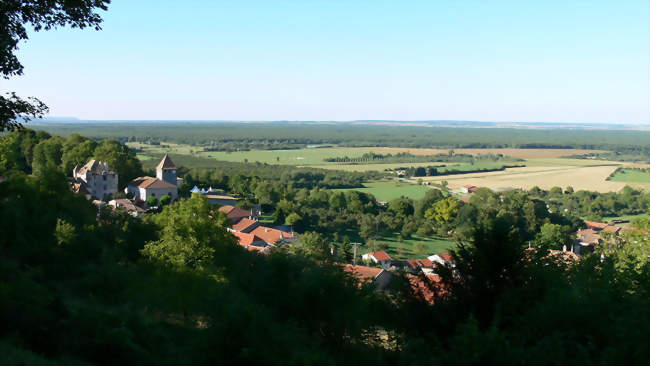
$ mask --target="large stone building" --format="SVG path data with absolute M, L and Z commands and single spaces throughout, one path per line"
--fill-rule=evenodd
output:
M 148 197 L 154 196 L 158 198 L 168 195 L 171 196 L 172 200 L 176 200 L 178 195 L 176 166 L 168 155 L 165 155 L 156 168 L 156 177 L 145 176 L 136 178 L 129 182 L 125 189 L 125 193 L 132 194 L 135 199 L 146 201 Z
M 107 163 L 95 160 L 91 160 L 80 168 L 76 165 L 73 170 L 73 186 L 78 187 L 80 192 L 84 192 L 91 197 L 98 199 L 106 199 L 117 192 L 118 182 L 118 175 L 114 171 L 110 170 Z

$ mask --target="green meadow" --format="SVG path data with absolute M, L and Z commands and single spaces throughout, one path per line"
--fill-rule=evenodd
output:
M 608 180 L 613 181 L 622 182 L 639 183 L 650 183 L 650 171 L 645 171 L 634 169 L 620 169 Z
M 431 255 L 446 252 L 456 246 L 456 243 L 450 240 L 436 236 L 424 237 L 414 235 L 410 238 L 400 242 L 398 239 L 399 233 L 394 233 L 377 238 L 377 246 L 374 245 L 374 239 L 359 248 L 358 256 L 357 260 L 359 260 L 362 254 L 376 250 L 381 250 L 382 247 L 387 246 L 384 250 L 394 259 L 423 259 Z M 422 253 L 416 253 L 413 248 L 418 241 L 426 245 L 426 250 Z
M 342 189 L 343 190 L 354 190 L 372 194 L 378 200 L 390 201 L 391 200 L 403 196 L 415 199 L 423 198 L 427 190 L 431 188 L 395 179 L 393 180 L 387 180 L 364 183 L 364 188 Z

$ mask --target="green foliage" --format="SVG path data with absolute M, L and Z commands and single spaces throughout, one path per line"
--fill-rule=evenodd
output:
M 45 170 L 60 169 L 67 175 L 71 175 L 74 165 L 84 165 L 91 158 L 108 162 L 110 167 L 118 173 L 119 179 L 119 188 L 123 189 L 132 178 L 142 175 L 142 167 L 133 150 L 115 140 L 103 140 L 99 144 L 77 134 L 70 135 L 67 140 L 57 136 L 53 137 L 41 131 L 35 131 L 28 129 L 21 129 L 0 137 L 0 172 L 11 170 L 16 170 L 28 173 L 40 173 Z
M 131 149 L 115 140 L 102 140 L 97 146 L 93 153 L 94 159 L 107 162 L 110 168 L 116 171 L 119 178 L 118 187 L 120 190 L 124 188 L 129 181 L 141 175 L 142 171 L 142 167 L 140 162 L 137 158 L 135 152 Z
M 58 245 L 66 245 L 71 243 L 75 239 L 76 235 L 74 226 L 64 220 L 58 219 L 56 225 L 55 232 L 54 230 L 54 235 L 56 239 Z
M 302 252 L 318 260 L 324 260 L 330 257 L 330 246 L 329 242 L 325 236 L 321 234 L 314 232 L 306 232 L 301 234 L 299 238 L 298 245 L 294 247 L 297 251 Z
M 458 213 L 460 206 L 459 202 L 457 199 L 449 197 L 438 201 L 430 208 L 425 211 L 424 217 L 429 220 L 433 221 L 441 225 L 443 225 L 452 222 L 456 217 Z
M 573 231 L 570 226 L 548 223 L 544 223 L 541 227 L 539 232 L 536 237 L 536 243 L 540 248 L 547 249 L 554 249 L 558 250 L 563 248 L 564 245 L 569 246 L 572 237 Z
M 214 259 L 215 254 L 223 252 L 223 247 L 235 245 L 235 238 L 225 230 L 229 221 L 221 211 L 213 213 L 212 207 L 202 195 L 192 195 L 189 199 L 181 201 L 174 205 L 166 206 L 160 214 L 154 216 L 153 221 L 160 229 L 160 239 L 145 244 L 142 254 L 146 257 L 153 260 L 179 267 L 200 268 L 211 263 Z
M 32 170 L 36 175 L 45 169 L 51 169 L 58 168 L 61 164 L 62 160 L 64 139 L 60 137 L 54 137 L 42 141 L 35 146 L 33 152 Z
M 157 197 L 152 195 L 151 194 L 148 198 L 147 196 L 146 203 L 148 207 L 150 207 L 157 206 L 159 201 Z
M 360 147 L 379 146 L 422 148 L 436 147 L 451 148 L 572 148 L 630 151 L 649 149 L 650 132 L 625 130 L 551 129 L 526 129 L 506 128 L 422 127 L 355 125 L 341 125 L 334 129 L 329 125 L 307 124 L 303 125 L 278 123 L 272 124 L 202 123 L 181 122 L 122 124 L 80 122 L 60 124 L 50 123 L 41 127 L 52 133 L 66 135 L 75 132 L 94 138 L 114 138 L 121 141 L 166 142 L 205 146 L 205 148 L 220 151 L 294 149 L 316 144 L 329 144 Z M 270 154 L 272 160 L 278 155 Z
M 160 196 L 159 203 L 160 205 L 165 206 L 170 204 L 172 200 L 172 198 L 170 195 L 166 195 L 161 197 Z

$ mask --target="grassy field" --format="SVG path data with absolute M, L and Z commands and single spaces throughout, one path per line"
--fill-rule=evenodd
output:
M 385 251 L 394 259 L 422 259 L 434 254 L 446 252 L 450 249 L 455 247 L 456 243 L 446 239 L 433 236 L 434 237 L 422 237 L 415 235 L 408 239 L 401 242 L 398 239 L 398 233 L 392 233 L 394 234 L 381 237 L 377 239 L 378 248 L 381 244 L 388 245 L 387 249 Z M 413 251 L 413 246 L 419 242 L 424 243 L 427 247 L 425 254 L 418 254 Z M 358 257 L 362 254 L 373 251 L 373 246 L 372 242 L 359 248 Z
M 383 200 L 387 201 L 404 196 L 416 199 L 424 197 L 426 191 L 431 188 L 395 179 L 395 180 L 378 181 L 374 182 L 364 183 L 365 188 L 343 189 L 341 190 L 354 190 L 372 194 L 378 200 Z
M 438 183 L 446 180 L 452 190 L 458 190 L 461 186 L 469 184 L 493 189 L 506 188 L 531 189 L 534 185 L 544 189 L 549 189 L 555 186 L 563 187 L 572 186 L 575 190 L 583 189 L 603 192 L 618 191 L 627 184 L 637 188 L 650 189 L 650 173 L 633 172 L 618 174 L 610 180 L 606 178 L 619 167 L 635 166 L 627 163 L 580 159 L 567 159 L 562 156 L 592 152 L 597 150 L 559 149 L 455 149 L 455 153 L 482 154 L 501 154 L 526 159 L 522 168 L 509 168 L 504 171 L 455 175 L 443 175 L 432 177 L 423 177 L 423 180 Z M 172 154 L 179 165 L 210 167 L 213 160 L 290 165 L 351 171 L 364 171 L 392 169 L 411 166 L 443 165 L 445 163 L 410 163 L 364 164 L 355 165 L 324 162 L 325 158 L 348 156 L 354 158 L 369 152 L 395 154 L 401 152 L 409 152 L 415 155 L 446 153 L 447 149 L 426 149 L 375 147 L 353 148 L 340 147 L 285 150 L 257 150 L 234 152 L 203 152 L 201 148 L 188 145 L 165 143 L 161 145 L 152 145 L 136 143 L 127 143 L 132 147 L 140 149 L 138 155 L 146 166 L 152 165 L 151 156 L 159 156 L 164 153 Z M 421 198 L 427 188 L 394 181 L 368 183 L 359 190 L 370 193 L 381 200 L 389 200 L 403 195 L 414 198 Z M 475 165 L 447 163 L 440 171 L 448 169 L 497 168 L 501 163 L 484 162 Z
M 320 148 L 309 148 L 285 150 L 256 150 L 232 152 L 219 151 L 209 152 L 202 151 L 201 147 L 163 142 L 159 145 L 152 145 L 135 142 L 127 142 L 128 146 L 142 150 L 142 154 L 159 154 L 164 153 L 187 154 L 193 153 L 202 157 L 207 157 L 219 160 L 238 162 L 254 162 L 295 165 L 343 165 L 322 161 L 327 158 L 347 156 L 351 158 L 358 157 L 370 152 L 386 154 L 391 153 L 408 152 L 414 155 L 429 155 L 449 152 L 449 149 L 394 148 L 382 147 L 342 147 Z M 489 153 L 507 155 L 513 157 L 528 159 L 550 159 L 573 154 L 581 154 L 600 150 L 561 149 L 453 149 L 457 153 L 470 154 L 474 155 L 481 154 L 485 155 Z M 393 164 L 400 166 L 418 166 L 417 163 Z M 375 165 L 384 165 L 382 164 L 364 164 L 356 166 Z
M 424 163 L 391 163 L 369 164 L 347 164 L 323 163 L 329 165 L 306 165 L 303 167 L 320 168 L 345 171 L 355 171 L 359 172 L 370 171 L 383 171 L 387 169 L 396 169 L 404 167 L 420 167 L 445 165 L 450 167 L 459 165 L 456 163 L 430 162 L 426 162 Z
M 610 222 L 613 220 L 627 220 L 631 221 L 635 219 L 650 218 L 650 214 L 644 214 L 630 215 L 626 215 L 611 217 L 604 217 L 603 219 L 608 222 Z
M 613 176 L 608 180 L 616 182 L 641 183 L 650 183 L 650 171 L 642 171 L 630 169 L 621 169 Z

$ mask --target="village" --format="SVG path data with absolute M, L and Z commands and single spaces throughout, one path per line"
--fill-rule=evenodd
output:
M 118 182 L 119 178 L 106 162 L 91 160 L 82 167 L 75 166 L 70 183 L 71 189 L 76 193 L 82 194 L 99 208 L 108 207 L 114 210 L 122 210 L 135 217 L 139 217 L 146 213 L 154 214 L 159 211 L 159 205 L 172 204 L 180 198 L 178 186 L 184 179 L 177 176 L 177 167 L 168 155 L 164 155 L 156 167 L 156 177 L 144 176 L 135 178 L 128 182 L 122 195 L 118 191 Z M 373 251 L 357 256 L 358 243 L 354 243 L 354 255 L 351 263 L 343 263 L 344 269 L 363 283 L 372 283 L 377 291 L 388 290 L 393 274 L 400 273 L 407 275 L 414 290 L 428 301 L 433 301 L 431 286 L 439 283 L 441 279 L 437 272 L 440 267 L 454 268 L 455 262 L 453 256 L 446 252 L 434 253 L 425 257 L 402 260 L 393 259 L 385 250 Z M 290 225 L 267 226 L 260 223 L 261 205 L 247 210 L 237 207 L 238 199 L 219 190 L 194 186 L 188 194 L 202 196 L 219 211 L 226 215 L 231 225 L 226 230 L 236 237 L 237 243 L 248 251 L 266 255 L 275 248 L 288 248 L 301 238 Z M 561 249 L 551 249 L 548 254 L 570 262 L 578 260 L 582 255 L 594 252 L 597 247 L 605 242 L 613 242 L 616 236 L 626 228 L 601 222 L 585 221 L 586 227 L 575 232 L 571 241 L 564 244 Z M 457 199 L 468 204 L 470 197 L 478 192 L 479 186 L 465 185 L 459 190 Z M 331 253 L 336 259 L 337 254 L 332 246 Z M 120 195 L 125 198 L 112 198 Z M 378 202 L 385 206 L 387 202 Z

